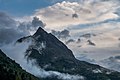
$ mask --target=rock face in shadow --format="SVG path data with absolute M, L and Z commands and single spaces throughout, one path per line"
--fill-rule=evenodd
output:
M 26 54 L 25 56 L 29 59 L 27 60 L 36 59 L 38 66 L 48 71 L 56 71 L 64 73 L 67 73 L 75 75 L 81 75 L 85 77 L 85 80 L 120 80 L 120 73 L 118 72 L 112 71 L 102 67 L 98 65 L 91 64 L 87 62 L 77 60 L 74 56 L 71 50 L 67 48 L 67 46 L 65 45 L 54 36 L 50 33 L 48 33 L 41 28 L 39 28 L 34 35 L 27 37 L 22 38 L 17 41 L 17 42 L 21 43 L 25 41 L 30 40 L 32 42 L 28 49 L 26 50 Z

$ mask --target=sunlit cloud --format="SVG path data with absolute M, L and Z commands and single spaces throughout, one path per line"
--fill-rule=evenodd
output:
M 66 26 L 73 25 L 81 24 L 92 23 L 103 21 L 109 19 L 117 18 L 119 17 L 118 15 L 114 13 L 118 7 L 118 4 L 116 2 L 112 1 L 94 1 L 93 3 L 93 0 L 87 1 L 87 0 L 84 2 L 85 1 L 81 2 L 74 2 L 64 1 L 60 3 L 57 3 L 51 6 L 41 9 L 37 9 L 34 15 L 32 16 L 36 16 L 38 17 L 46 23 L 48 28 L 54 29 L 58 29 L 63 28 Z M 71 17 L 75 14 L 79 17 L 75 18 Z

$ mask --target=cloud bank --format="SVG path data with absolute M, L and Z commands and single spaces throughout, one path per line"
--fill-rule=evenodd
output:
M 0 46 L 2 46 L 2 45 L 11 43 L 22 37 L 32 34 L 36 31 L 38 27 L 40 27 L 44 28 L 45 27 L 45 23 L 44 23 L 40 20 L 38 19 L 40 18 L 34 17 L 33 18 L 31 21 L 27 22 L 19 22 L 15 20 L 11 17 L 5 13 L 4 12 L 0 12 Z
M 56 71 L 45 71 L 45 70 L 41 68 L 36 65 L 36 61 L 37 60 L 33 59 L 29 61 L 28 62 L 25 56 L 26 48 L 27 50 L 31 43 L 32 42 L 28 41 L 30 42 L 25 42 L 18 44 L 20 43 L 6 45 L 1 47 L 1 48 L 7 55 L 8 56 L 12 59 L 16 61 L 18 63 L 19 63 L 22 68 L 28 72 L 38 77 L 42 78 L 51 77 L 49 78 L 54 77 L 55 77 L 61 80 L 84 80 L 84 77 L 79 75 L 73 75 L 65 73 L 61 73 Z
M 0 13 L 0 46 L 4 44 L 13 42 L 15 40 L 19 37 L 23 37 L 21 36 L 25 35 L 25 33 L 21 33 L 17 28 L 17 22 L 5 13 L 1 12 Z
M 116 9 L 118 9 L 119 6 L 118 1 L 114 1 L 108 0 L 110 1 L 94 0 L 81 0 L 83 1 L 73 2 L 65 1 L 58 3 L 55 4 L 51 6 L 41 9 L 37 9 L 34 15 L 35 16 L 39 17 L 41 19 L 48 25 L 47 28 L 54 29 L 58 29 L 58 30 L 68 26 L 71 25 L 83 24 L 90 23 L 100 22 L 108 19 L 118 18 L 118 14 L 115 13 Z M 77 15 L 77 18 L 73 18 L 74 13 L 75 14 Z

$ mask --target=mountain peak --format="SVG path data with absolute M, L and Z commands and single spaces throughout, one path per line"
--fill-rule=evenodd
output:
M 53 35 L 48 33 L 45 31 L 40 27 L 39 28 L 33 36 L 31 36 L 32 38 L 32 43 L 31 43 L 26 51 L 26 55 L 25 55 L 28 60 L 34 59 L 36 60 L 36 64 L 41 68 L 45 69 L 47 71 L 56 71 L 64 73 L 68 73 L 74 75 L 81 75 L 85 77 L 86 79 L 87 80 L 120 80 L 120 73 L 116 72 L 117 71 L 112 71 L 105 68 L 101 67 L 97 65 L 88 63 L 89 62 L 81 61 L 77 60 L 70 49 L 63 43 L 59 40 Z M 26 39 L 30 39 L 28 38 L 30 37 L 26 38 Z
M 44 35 L 48 34 L 47 33 L 45 30 L 40 27 L 38 29 L 33 36 Z

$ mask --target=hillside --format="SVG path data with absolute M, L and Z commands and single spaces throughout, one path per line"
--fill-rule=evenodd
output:
M 12 60 L 8 57 L 0 50 L 0 79 L 3 80 L 40 80 L 38 78 L 27 72 L 21 68 L 19 64 L 18 64 L 14 61 Z

